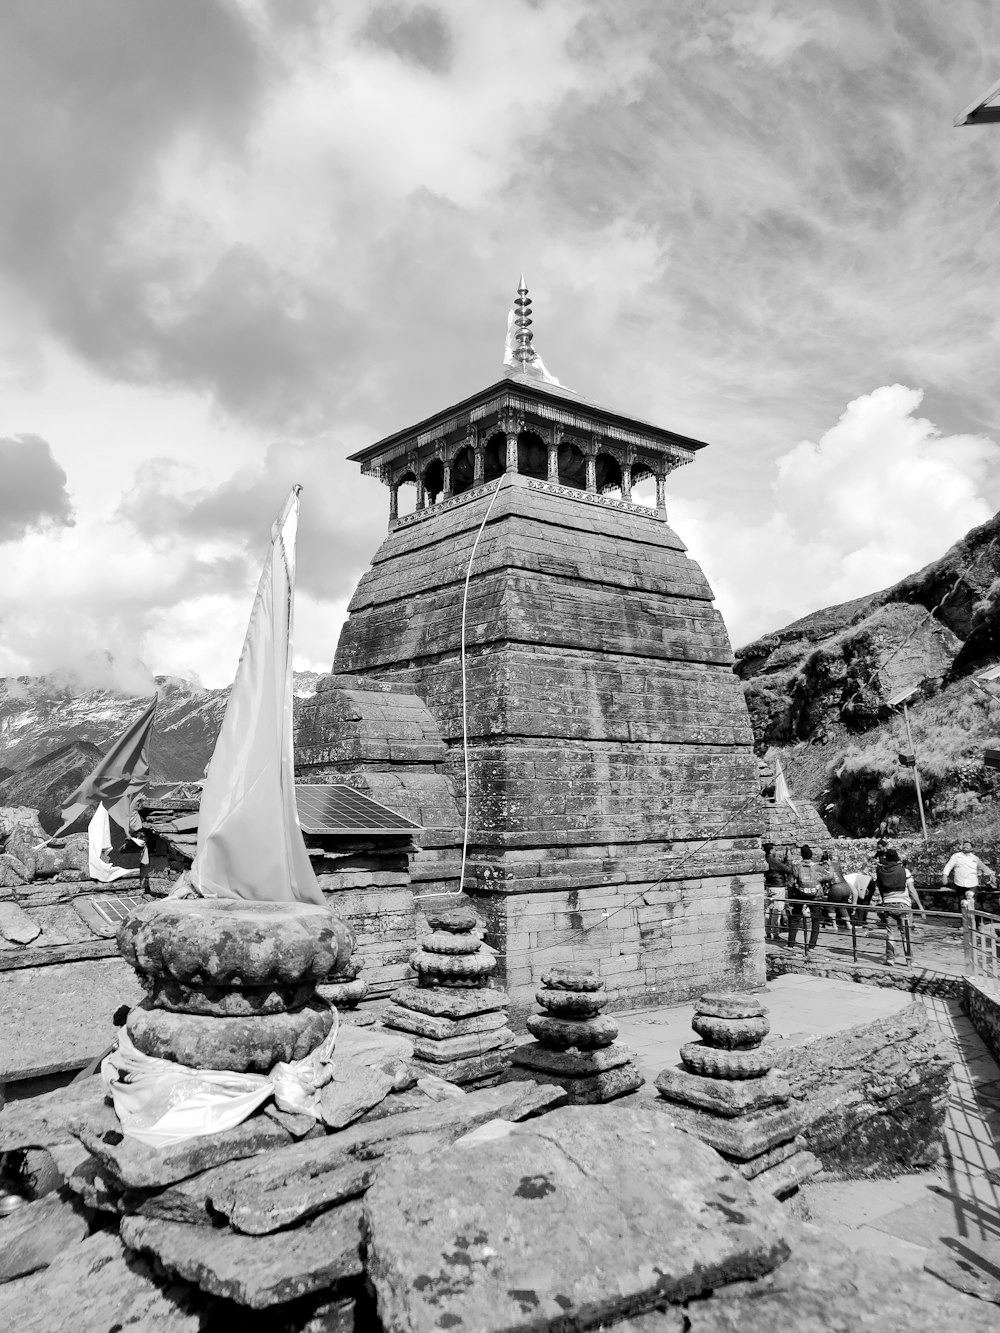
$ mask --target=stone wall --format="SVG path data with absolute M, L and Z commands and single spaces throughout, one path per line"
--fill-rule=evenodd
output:
M 757 770 L 749 724 L 725 629 L 704 577 L 671 529 L 654 515 L 617 511 L 528 487 L 526 478 L 507 476 L 482 537 L 470 582 L 466 622 L 471 828 L 466 890 L 481 899 L 515 1005 L 528 1006 L 543 969 L 558 958 L 596 959 L 621 1003 L 642 1004 L 727 984 L 751 986 L 763 983 L 762 928 L 763 898 Z M 390 532 L 352 599 L 334 670 L 404 687 L 426 702 L 447 748 L 445 768 L 464 809 L 461 646 L 462 602 L 468 558 L 493 492 Z
M 1000 985 L 984 978 L 965 978 L 963 1001 L 963 1008 L 971 1020 L 976 1030 L 987 1046 L 996 1062 L 1000 1064 Z
M 793 809 L 784 804 L 776 804 L 771 800 L 761 798 L 761 810 L 763 821 L 762 840 L 771 842 L 778 848 L 787 847 L 795 849 L 795 855 L 803 844 L 809 845 L 818 859 L 820 852 L 834 847 L 834 841 L 815 807 L 811 802 L 795 797 Z
M 947 1102 L 953 1055 L 946 1041 L 930 1026 L 925 1007 L 916 1001 L 896 1015 L 817 1039 L 782 1053 L 780 1067 L 786 1073 L 795 1098 L 803 1104 L 808 1116 L 803 1134 L 809 1149 L 819 1157 L 825 1168 L 846 1177 L 892 1175 L 937 1161 Z

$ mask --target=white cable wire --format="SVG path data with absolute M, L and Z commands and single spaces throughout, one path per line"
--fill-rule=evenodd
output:
M 475 537 L 468 562 L 464 585 L 461 622 L 460 655 L 462 694 L 462 732 L 465 790 L 465 805 L 461 868 L 458 890 L 419 896 L 423 897 L 458 897 L 464 892 L 464 886 L 470 823 L 470 775 L 468 739 L 466 644 L 466 624 L 469 587 L 473 565 L 483 531 L 507 476 L 505 471 L 500 477 Z

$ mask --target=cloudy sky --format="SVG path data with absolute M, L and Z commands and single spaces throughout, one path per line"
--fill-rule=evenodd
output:
M 345 461 L 345 455 L 496 379 L 508 306 L 522 268 L 534 296 L 536 341 L 553 373 L 586 396 L 712 443 L 670 482 L 670 518 L 712 580 L 735 645 L 812 609 L 881 587 L 925 563 L 1000 507 L 1000 226 L 1000 126 L 953 129 L 953 117 L 1000 75 L 1000 24 L 990 0 L 728 0 L 465 0 L 460 4 L 390 0 L 8 0 L 0 16 L 0 495 L 0 675 L 71 667 L 102 679 L 104 652 L 115 654 L 117 684 L 136 689 L 150 670 L 222 684 L 232 679 L 270 522 L 291 482 L 302 482 L 296 665 L 328 670 L 347 598 L 385 532 L 387 493 Z

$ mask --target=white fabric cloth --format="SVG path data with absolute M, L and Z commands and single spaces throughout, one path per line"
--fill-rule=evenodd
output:
M 775 789 L 774 800 L 776 805 L 781 804 L 788 806 L 797 816 L 798 812 L 791 798 L 781 763 L 780 757 L 776 755 L 774 763 L 774 783 Z
M 866 893 L 871 882 L 871 877 L 863 872 L 853 872 L 845 874 L 844 878 L 851 889 L 853 902 L 858 902 Z
M 943 869 L 942 875 L 945 881 L 953 870 L 956 887 L 965 888 L 978 888 L 979 882 L 980 870 L 989 877 L 992 873 L 976 854 L 960 851 L 953 854 Z
M 294 791 L 292 704 L 292 633 L 299 487 L 295 486 L 271 530 L 271 548 L 261 576 L 235 680 L 203 788 L 200 806 L 197 849 L 190 876 L 197 890 L 205 897 L 232 897 L 260 901 L 295 901 L 323 904 L 299 824 Z
M 546 382 L 562 388 L 561 382 L 547 370 L 539 352 L 532 345 L 530 360 L 523 364 L 514 356 L 516 335 L 515 320 L 515 313 L 513 309 L 508 312 L 507 330 L 504 349 L 503 364 L 519 372 L 536 376 Z
M 108 883 L 130 874 L 135 873 L 125 868 L 112 866 L 104 858 L 104 853 L 111 850 L 110 820 L 108 811 L 103 804 L 99 803 L 88 826 L 88 865 L 90 878 L 99 882 Z

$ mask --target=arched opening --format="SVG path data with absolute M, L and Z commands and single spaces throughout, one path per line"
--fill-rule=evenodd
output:
M 429 505 L 435 505 L 442 495 L 444 487 L 444 472 L 443 465 L 440 459 L 436 458 L 430 462 L 425 470 L 424 475 L 425 503 Z
M 484 453 L 484 481 L 489 482 L 502 476 L 506 468 L 506 438 L 504 434 L 496 433 L 487 442 Z
M 564 443 L 559 446 L 558 453 L 558 476 L 560 484 L 584 490 L 586 489 L 586 460 L 582 450 L 573 443 Z
M 631 502 L 638 505 L 652 509 L 656 509 L 656 483 L 655 474 L 649 466 L 638 459 L 632 466 L 632 481 Z
M 404 517 L 415 512 L 416 508 L 416 474 L 411 470 L 398 477 L 396 483 L 398 488 L 397 497 L 397 513 L 400 518 Z
M 452 491 L 455 496 L 471 488 L 474 483 L 475 461 L 474 452 L 471 447 L 465 446 L 457 452 L 452 463 Z
M 595 462 L 596 489 L 599 494 L 617 495 L 622 496 L 622 471 L 618 460 L 612 455 L 605 453 L 598 453 Z
M 547 446 L 538 435 L 530 431 L 522 431 L 518 438 L 518 473 L 531 478 L 543 479 L 547 478 L 548 462 Z

